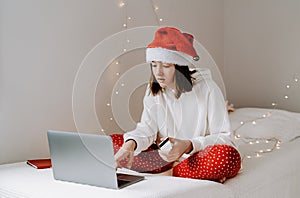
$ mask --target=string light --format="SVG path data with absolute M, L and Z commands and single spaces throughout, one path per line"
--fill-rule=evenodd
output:
M 256 157 L 260 157 L 263 156 L 258 153 L 256 153 Z
M 132 19 L 130 18 L 132 17 L 128 16 L 127 12 L 128 8 L 127 10 L 128 4 L 127 5 L 126 1 L 123 1 L 118 5 L 122 8 L 125 8 L 125 22 L 123 24 L 123 28 L 125 28 L 126 40 L 127 42 L 125 43 L 129 43 L 128 34 L 127 35 L 128 25 L 128 21 Z M 124 44 L 123 52 L 126 52 L 127 51 L 126 44 Z
M 153 0 L 151 0 L 153 12 L 155 16 L 156 21 L 159 26 L 161 26 L 161 23 L 159 23 L 163 21 L 163 20 L 161 17 L 160 19 L 158 15 L 159 7 L 156 5 L 155 4 Z
M 238 134 L 237 133 L 234 137 L 236 138 L 234 139 L 239 139 L 241 136 Z
M 254 119 L 246 121 L 241 121 L 239 126 L 234 130 L 233 131 L 235 139 L 244 142 L 245 144 L 252 145 L 258 144 L 265 143 L 271 146 L 270 147 L 266 149 L 260 149 L 256 151 L 255 150 L 253 155 L 245 155 L 246 159 L 258 158 L 262 157 L 264 153 L 268 153 L 271 152 L 276 149 L 280 149 L 281 143 L 282 142 L 278 139 L 274 137 L 272 138 L 255 138 L 244 136 L 238 133 L 238 130 L 241 130 L 243 126 L 244 126 L 249 123 L 249 124 L 256 125 L 258 120 L 265 119 L 268 117 L 270 117 L 272 115 L 272 111 L 270 111 L 268 112 L 263 114 Z M 276 107 L 276 103 L 272 103 L 274 107 L 275 105 Z
M 272 152 L 273 151 L 276 149 L 280 149 L 281 147 L 281 141 L 276 138 L 271 138 L 264 141 L 267 143 L 273 143 L 273 145 L 271 145 L 271 148 L 264 149 L 260 149 L 256 151 L 255 151 L 253 155 L 247 155 L 243 157 L 246 157 L 248 159 L 254 158 L 258 158 L 263 156 L 263 154 Z M 264 139 L 265 138 L 255 138 L 243 137 L 245 138 L 241 138 L 245 141 L 246 144 L 252 145 L 261 143 Z M 258 140 L 257 140 L 254 142 L 255 139 L 260 139 Z M 252 141 L 249 141 L 250 140 Z
M 125 2 L 120 2 L 119 5 L 119 7 L 124 7 L 125 6 Z

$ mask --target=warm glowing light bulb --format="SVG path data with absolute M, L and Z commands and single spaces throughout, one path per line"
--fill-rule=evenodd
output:
M 252 124 L 255 125 L 256 123 L 256 121 L 252 121 Z
M 290 87 L 290 85 L 286 85 L 286 88 L 289 89 Z
M 252 157 L 249 155 L 245 157 L 249 158 L 247 159 L 250 159 Z
M 127 27 L 127 23 L 126 25 L 124 22 L 123 27 Z
M 239 123 L 242 125 L 245 123 L 242 121 Z
M 114 93 L 119 94 L 119 92 L 117 91 Z
M 119 7 L 121 7 L 125 6 L 125 3 L 123 2 L 122 1 L 119 5 Z
M 288 99 L 289 98 L 287 94 L 286 96 L 285 94 L 284 99 Z
M 161 22 L 164 20 L 161 18 L 158 20 Z
M 159 8 L 158 6 L 155 6 L 154 10 L 155 9 L 156 12 Z
M 113 119 L 114 118 L 110 118 L 111 122 Z
M 118 76 L 121 74 L 118 72 L 115 74 Z
M 130 20 L 131 20 L 131 19 L 130 15 L 127 19 Z
M 117 60 L 115 64 L 117 64 L 118 66 L 119 62 Z
M 260 157 L 262 156 L 258 153 L 257 152 L 256 157 Z
M 107 103 L 107 106 L 110 106 L 110 103 Z
M 298 82 L 298 78 L 294 78 L 294 81 L 297 82 Z
M 122 83 L 121 86 L 124 86 L 126 84 Z

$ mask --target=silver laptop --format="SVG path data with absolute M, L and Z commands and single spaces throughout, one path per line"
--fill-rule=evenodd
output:
M 137 182 L 143 180 L 143 176 L 124 174 L 117 174 L 115 164 L 112 140 L 110 136 L 102 135 L 57 131 L 49 130 L 47 133 L 53 172 L 53 175 L 56 180 L 66 181 L 89 185 L 114 189 L 119 189 Z

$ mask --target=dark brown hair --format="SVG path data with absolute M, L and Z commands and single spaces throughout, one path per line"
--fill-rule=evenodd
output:
M 193 86 L 193 80 L 195 80 L 195 78 L 191 76 L 197 71 L 195 70 L 193 70 L 191 71 L 188 66 L 183 66 L 175 64 L 175 82 L 176 88 L 175 93 L 175 97 L 178 99 L 181 95 L 183 93 L 191 91 Z M 151 70 L 150 83 L 150 89 L 153 96 L 157 95 L 158 94 L 163 91 L 163 89 L 156 80 L 155 76 L 153 75 L 152 66 L 150 63 Z

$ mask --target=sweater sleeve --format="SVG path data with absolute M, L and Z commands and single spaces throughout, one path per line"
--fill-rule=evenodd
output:
M 148 94 L 150 92 L 146 91 L 143 101 L 144 108 L 142 114 L 140 122 L 137 125 L 135 129 L 124 134 L 124 141 L 131 139 L 135 140 L 137 146 L 135 150 L 134 155 L 138 155 L 141 151 L 146 150 L 156 139 L 158 129 L 157 124 L 157 118 L 156 114 L 157 110 L 157 106 L 156 104 L 153 96 Z M 146 89 L 149 90 L 149 88 Z
M 206 121 L 207 125 L 206 129 L 205 136 L 196 137 L 192 139 L 193 149 L 191 154 L 201 150 L 210 145 L 219 144 L 225 144 L 235 146 L 233 141 L 228 114 L 225 101 L 223 95 L 221 91 L 214 81 L 210 81 L 213 83 L 209 83 L 208 89 L 207 100 L 207 104 Z

